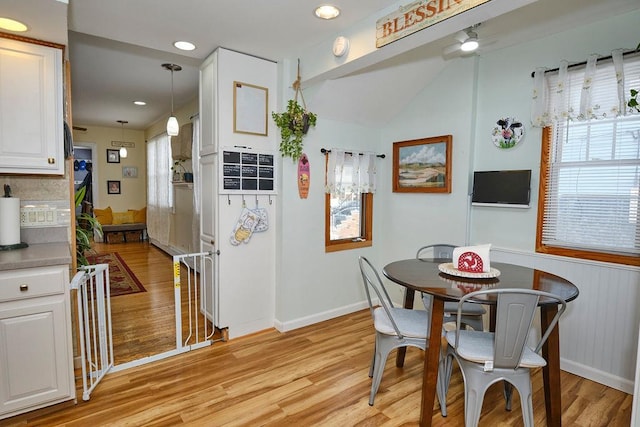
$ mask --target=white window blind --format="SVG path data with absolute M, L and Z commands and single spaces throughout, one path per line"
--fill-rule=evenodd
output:
M 640 255 L 640 229 L 638 222 L 640 171 L 640 114 L 632 112 L 621 103 L 620 94 L 628 98 L 630 88 L 640 88 L 640 57 L 624 59 L 624 67 L 614 65 L 611 61 L 601 64 L 593 62 L 582 68 L 545 76 L 545 85 L 548 90 L 547 117 L 553 117 L 551 145 L 547 167 L 547 177 L 542 230 L 542 244 L 551 246 L 626 255 Z

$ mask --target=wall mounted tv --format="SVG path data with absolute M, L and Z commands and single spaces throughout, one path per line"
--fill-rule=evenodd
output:
M 500 171 L 475 171 L 474 174 L 472 198 L 472 205 L 477 206 L 528 208 L 530 205 L 530 192 L 531 170 L 504 170 Z

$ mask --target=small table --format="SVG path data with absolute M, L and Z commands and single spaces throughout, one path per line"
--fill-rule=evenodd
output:
M 442 259 L 417 259 L 414 258 L 392 262 L 384 267 L 383 274 L 392 281 L 406 287 L 404 308 L 413 308 L 415 290 L 432 295 L 433 304 L 431 312 L 431 332 L 428 347 L 425 353 L 420 421 L 420 426 L 430 426 L 432 421 L 432 411 L 436 394 L 436 389 L 441 342 L 441 334 L 432 332 L 442 330 L 445 301 L 458 301 L 464 294 L 487 288 L 515 288 L 534 289 L 556 294 L 568 302 L 574 300 L 579 294 L 577 287 L 564 278 L 537 269 L 503 263 L 492 263 L 491 266 L 501 271 L 500 277 L 489 279 L 472 279 L 448 275 L 439 271 L 438 265 L 452 260 Z M 561 426 L 561 411 L 559 336 L 558 327 L 555 327 L 542 348 L 542 355 L 547 362 L 543 372 L 546 417 L 548 426 Z M 540 305 L 541 315 L 541 327 L 545 329 L 557 312 L 557 305 Z M 404 364 L 404 349 L 398 349 L 396 365 L 400 367 Z M 495 305 L 495 301 L 483 301 L 484 304 Z

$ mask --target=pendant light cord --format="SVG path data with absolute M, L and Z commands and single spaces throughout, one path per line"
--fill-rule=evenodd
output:
M 174 88 L 173 77 L 174 71 L 172 67 L 171 72 L 171 114 L 173 117 L 174 113 L 174 103 L 173 96 Z

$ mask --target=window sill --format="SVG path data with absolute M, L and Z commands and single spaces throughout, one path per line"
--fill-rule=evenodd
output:
M 346 250 L 355 249 L 366 247 L 372 247 L 372 240 L 363 240 L 361 241 L 351 241 L 332 244 L 324 247 L 326 253 Z

